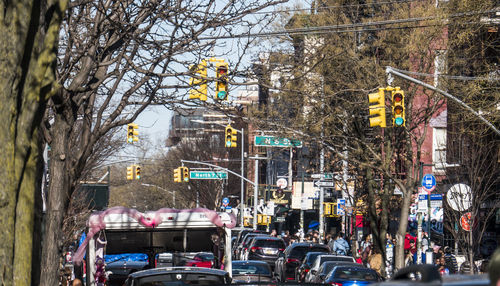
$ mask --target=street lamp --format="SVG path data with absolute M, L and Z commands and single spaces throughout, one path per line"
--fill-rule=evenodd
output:
M 244 127 L 240 130 L 239 130 L 232 128 L 235 130 L 239 133 L 241 134 L 241 177 L 240 204 L 240 225 L 243 229 L 244 223 L 244 215 L 243 217 L 244 211 L 244 162 Z M 219 122 L 212 122 L 200 120 L 191 120 L 191 122 L 199 123 L 204 124 L 212 124 L 224 127 L 226 127 L 227 126 Z
M 173 198 L 173 203 L 174 209 L 176 205 L 175 198 L 175 191 L 170 191 L 156 185 L 152 184 L 142 183 L 141 185 L 150 187 L 154 187 L 162 190 L 171 194 L 172 194 Z

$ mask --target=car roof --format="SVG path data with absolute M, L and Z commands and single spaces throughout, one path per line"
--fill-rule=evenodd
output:
M 252 264 L 256 265 L 257 264 L 268 265 L 268 263 L 264 261 L 254 260 L 236 260 L 231 262 L 233 263 L 231 264 Z
M 280 241 L 284 239 L 276 237 L 270 236 L 257 236 L 253 238 L 255 239 L 253 240 L 280 240 Z
M 321 247 L 328 248 L 328 246 L 324 244 L 317 243 L 311 242 L 296 242 L 290 245 L 292 247 L 302 246 L 306 246 L 317 247 L 317 246 Z
M 209 274 L 223 276 L 227 274 L 227 272 L 223 270 L 199 267 L 163 267 L 159 268 L 155 268 L 136 272 L 129 274 L 133 279 L 153 275 L 157 275 L 173 273 L 194 273 Z

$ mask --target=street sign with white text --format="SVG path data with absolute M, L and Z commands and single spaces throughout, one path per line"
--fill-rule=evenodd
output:
M 319 180 L 321 181 L 314 181 L 314 186 L 319 187 L 334 187 L 334 182 L 332 181 L 323 181 Z
M 190 179 L 227 179 L 228 175 L 227 176 L 227 172 L 223 171 L 190 171 Z
M 255 136 L 254 145 L 256 146 L 277 147 L 298 147 L 298 148 L 302 147 L 302 142 L 299 140 L 290 139 L 271 136 Z

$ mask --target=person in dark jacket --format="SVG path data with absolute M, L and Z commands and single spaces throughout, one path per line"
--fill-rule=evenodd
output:
M 458 271 L 458 265 L 457 261 L 455 257 L 451 252 L 451 250 L 449 246 L 446 246 L 444 249 L 444 255 L 446 266 L 446 268 L 448 268 L 450 274 L 456 274 Z

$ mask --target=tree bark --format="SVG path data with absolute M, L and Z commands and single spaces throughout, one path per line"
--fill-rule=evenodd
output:
M 405 259 L 404 252 L 404 240 L 408 224 L 408 217 L 409 213 L 408 211 L 410 207 L 412 191 L 407 189 L 401 190 L 403 193 L 403 204 L 401 208 L 400 218 L 398 230 L 396 235 L 395 258 L 395 270 L 403 268 Z

